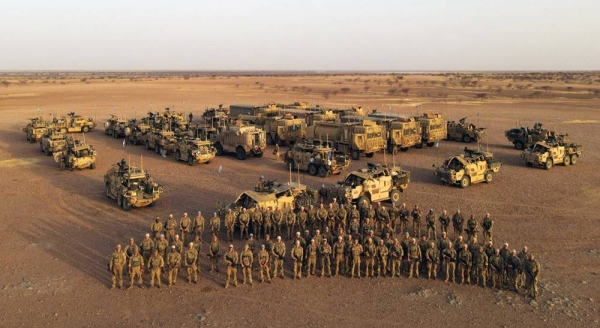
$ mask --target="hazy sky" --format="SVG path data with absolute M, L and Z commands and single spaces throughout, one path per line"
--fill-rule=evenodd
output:
M 63 0 L 13 0 L 1 2 L 0 10 L 0 70 L 347 70 L 600 70 L 600 0 L 433 0 L 429 1 L 339 0 L 272 1 L 262 0 L 178 0 L 174 1 L 134 0 L 67 1 Z

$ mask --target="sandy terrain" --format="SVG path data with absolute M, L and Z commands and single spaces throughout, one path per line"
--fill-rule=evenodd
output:
M 383 327 L 416 324 L 423 326 L 590 326 L 599 325 L 600 263 L 598 214 L 600 210 L 600 147 L 598 141 L 600 122 L 599 77 L 582 74 L 559 79 L 560 75 L 470 76 L 468 85 L 465 76 L 405 75 L 402 79 L 389 75 L 371 75 L 196 77 L 185 78 L 170 75 L 94 76 L 74 74 L 70 76 L 0 76 L 7 83 L 0 86 L 0 178 L 3 183 L 1 215 L 5 234 L 0 241 L 3 250 L 0 274 L 0 326 L 217 326 L 342 326 Z M 157 289 L 110 290 L 110 278 L 105 266 L 117 242 L 124 244 L 131 235 L 139 242 L 154 217 L 202 211 L 207 219 L 215 209 L 216 201 L 233 200 L 242 190 L 252 188 L 261 174 L 286 182 L 285 164 L 275 161 L 269 148 L 265 157 L 238 161 L 232 156 L 219 157 L 207 165 L 188 166 L 171 158 L 162 158 L 137 145 L 123 148 L 121 142 L 104 135 L 101 127 L 85 136 L 99 153 L 98 169 L 75 172 L 59 171 L 58 165 L 40 153 L 38 145 L 28 144 L 21 129 L 40 110 L 42 114 L 75 112 L 95 117 L 101 125 L 111 114 L 132 117 L 168 107 L 192 113 L 198 120 L 205 107 L 237 103 L 293 102 L 299 100 L 337 107 L 360 105 L 366 108 L 414 114 L 426 111 L 440 112 L 453 121 L 468 115 L 473 122 L 488 128 L 489 139 L 484 143 L 504 164 L 491 185 L 479 184 L 465 190 L 443 186 L 433 175 L 432 164 L 441 164 L 444 158 L 462 151 L 463 142 L 442 142 L 438 148 L 411 149 L 393 159 L 412 173 L 412 182 L 402 198 L 408 204 L 454 212 L 458 207 L 481 218 L 488 211 L 495 220 L 496 243 L 509 242 L 513 249 L 527 245 L 542 264 L 539 300 L 535 303 L 515 293 L 470 286 L 446 285 L 441 281 L 382 279 L 353 280 L 341 277 L 297 281 L 277 279 L 274 284 L 223 289 L 224 275 L 208 274 L 208 260 L 204 259 L 199 285 L 187 285 L 183 271 L 176 287 Z M 536 120 L 568 134 L 585 147 L 578 166 L 557 166 L 550 171 L 527 168 L 503 133 L 520 122 L 532 126 Z M 124 212 L 104 195 L 103 173 L 121 158 L 138 159 L 143 154 L 145 166 L 166 189 L 157 206 Z M 324 182 L 330 184 L 341 178 L 334 176 L 324 180 L 302 174 L 300 180 L 315 188 Z M 353 161 L 352 168 L 364 166 L 368 160 Z M 290 277 L 291 261 L 286 262 L 286 274 Z M 383 155 L 378 153 L 372 161 L 383 161 Z

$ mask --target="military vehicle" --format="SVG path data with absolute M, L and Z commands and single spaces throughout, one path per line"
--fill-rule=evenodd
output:
M 59 163 L 61 171 L 62 170 L 68 169 L 72 171 L 75 169 L 83 169 L 87 168 L 92 169 L 96 169 L 96 159 L 97 153 L 92 147 L 84 141 L 79 140 L 69 141 L 65 149 L 53 153 L 53 157 L 55 162 Z
M 263 116 L 267 117 L 272 116 L 278 116 L 278 108 L 277 104 L 273 103 L 267 103 L 269 104 L 257 106 L 253 105 L 230 105 L 229 110 L 229 117 L 236 119 L 239 115 L 256 116 Z
M 67 135 L 56 131 L 51 129 L 40 139 L 40 151 L 44 153 L 48 156 L 52 155 L 54 152 L 58 152 L 64 150 L 67 145 Z
M 479 142 L 483 138 L 487 136 L 487 131 L 482 127 L 478 127 L 471 123 L 466 122 L 467 117 L 461 119 L 457 122 L 453 121 L 447 121 L 447 140 L 459 140 L 466 143 L 470 143 L 472 141 Z
M 410 180 L 410 172 L 402 170 L 400 167 L 384 165 L 376 163 L 367 163 L 367 168 L 363 168 L 349 173 L 343 181 L 338 182 L 331 192 L 336 195 L 338 200 L 343 204 L 349 199 L 354 203 L 358 204 L 376 202 L 389 200 L 394 203 L 399 203 L 401 196 L 401 192 L 408 188 Z
M 117 205 L 125 211 L 129 210 L 133 207 L 153 206 L 160 196 L 163 190 L 161 185 L 153 181 L 148 172 L 138 167 L 128 165 L 125 160 L 121 160 L 118 164 L 112 166 L 104 176 L 107 197 L 117 200 Z
M 86 133 L 97 126 L 92 118 L 84 117 L 86 116 L 77 115 L 73 112 L 69 112 L 66 117 L 58 118 L 54 120 L 55 129 L 59 131 L 64 134 L 70 132 L 81 132 Z
M 177 142 L 174 131 L 156 130 L 152 130 L 152 133 L 147 133 L 146 137 L 145 146 L 147 150 L 153 149 L 156 153 L 165 156 L 169 153 L 174 153 L 176 148 Z
M 134 119 L 129 122 L 129 126 L 125 130 L 125 135 L 127 143 L 135 145 L 144 144 L 144 146 L 148 137 L 147 136 L 151 131 L 152 129 L 147 118 L 143 118 L 139 120 Z
M 441 141 L 447 137 L 447 125 L 445 119 L 442 118 L 441 114 L 424 113 L 422 116 L 415 116 L 415 119 L 421 124 L 422 130 L 422 142 L 414 147 L 418 148 L 422 148 L 423 144 L 425 144 L 429 147 L 433 147 L 435 143 Z
M 532 130 L 527 127 L 520 127 L 511 129 L 505 131 L 505 135 L 508 140 L 514 144 L 515 148 L 519 150 L 523 150 L 530 147 L 537 142 L 547 140 L 554 132 L 549 130 L 542 127 L 542 123 L 536 122 Z
M 369 158 L 373 156 L 375 152 L 382 150 L 386 147 L 386 142 L 384 138 L 383 129 L 374 122 L 369 120 L 351 123 L 325 122 L 317 122 L 313 125 L 308 127 L 306 133 L 306 139 L 317 145 L 325 145 L 335 149 L 346 154 L 350 154 L 353 160 L 358 160 L 363 153 Z
M 422 129 L 420 123 L 415 121 L 414 117 L 397 115 L 393 116 L 389 116 L 383 113 L 372 112 L 367 117 L 355 116 L 346 116 L 341 118 L 341 122 L 348 122 L 365 120 L 366 119 L 375 121 L 376 123 L 384 128 L 384 133 L 387 144 L 387 152 L 393 154 L 397 153 L 397 150 L 406 151 L 411 147 L 415 146 L 421 143 L 422 137 Z
M 210 126 L 215 128 L 225 126 L 229 120 L 229 108 L 224 107 L 221 103 L 218 108 L 212 108 L 206 109 L 202 115 L 203 120 Z
M 207 163 L 215 157 L 217 151 L 216 150 L 210 141 L 206 140 L 196 139 L 182 139 L 177 142 L 175 153 L 175 157 L 176 161 L 186 161 L 191 167 L 197 163 Z
M 493 160 L 493 153 L 475 150 L 471 150 L 466 147 L 464 149 L 465 154 L 461 154 L 450 158 L 445 161 L 441 167 L 435 168 L 434 175 L 439 177 L 444 184 L 449 185 L 457 185 L 463 188 L 467 188 L 472 184 L 483 182 L 492 183 L 494 174 L 498 171 L 503 164 L 499 161 Z
M 561 164 L 565 166 L 572 165 L 576 165 L 583 151 L 583 146 L 568 142 L 563 139 L 558 141 L 541 141 L 534 144 L 533 147 L 527 149 L 523 152 L 522 156 L 525 160 L 527 166 L 543 167 L 548 170 L 552 168 L 554 165 Z
M 129 125 L 129 121 L 124 118 L 120 118 L 115 115 L 111 115 L 110 119 L 104 123 L 105 130 L 105 134 L 110 135 L 115 139 L 126 136 L 126 129 Z
M 307 171 L 314 176 L 325 177 L 330 174 L 339 174 L 350 165 L 350 160 L 347 155 L 335 151 L 331 148 L 320 146 L 316 146 L 309 143 L 296 143 L 293 147 L 287 150 L 284 157 L 284 160 L 289 170 L 298 170 Z
M 266 148 L 265 131 L 254 126 L 242 126 L 239 122 L 238 124 L 229 126 L 224 130 L 214 134 L 211 136 L 211 140 L 216 148 L 218 156 L 222 156 L 227 152 L 235 152 L 237 160 L 245 160 L 249 154 L 250 154 L 256 157 L 262 157 Z
M 45 121 L 44 119 L 40 117 L 32 118 L 31 117 L 30 121 L 22 131 L 26 133 L 26 140 L 32 143 L 39 141 L 47 133 L 49 128 L 52 128 L 53 124 L 49 121 Z
M 292 144 L 299 140 L 304 139 L 306 132 L 306 123 L 304 119 L 299 118 L 295 118 L 290 114 L 286 114 L 282 116 L 273 116 L 269 117 L 265 116 L 256 116 L 240 115 L 239 118 L 244 122 L 258 127 L 265 131 L 267 144 L 275 144 L 282 145 L 286 143 Z

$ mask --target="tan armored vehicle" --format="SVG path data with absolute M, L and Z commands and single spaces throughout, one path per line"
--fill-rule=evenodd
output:
M 536 122 L 532 130 L 527 127 L 520 127 L 511 129 L 505 131 L 505 135 L 508 140 L 514 144 L 515 148 L 519 150 L 523 150 L 530 147 L 534 144 L 539 141 L 543 141 L 547 140 L 550 136 L 555 134 L 554 131 L 551 131 L 542 127 L 542 123 Z
M 87 133 L 92 129 L 96 127 L 96 123 L 94 122 L 93 118 L 89 118 L 85 116 L 77 115 L 73 112 L 71 112 L 65 117 L 59 118 L 54 121 L 55 128 L 63 134 L 67 133 L 80 132 Z
M 96 169 L 96 159 L 97 153 L 92 147 L 84 141 L 79 140 L 69 141 L 65 149 L 61 151 L 53 153 L 53 157 L 55 162 L 59 163 L 61 171 L 62 170 L 68 169 L 72 171 L 75 169 L 83 169 L 87 168 L 92 169 Z
M 118 164 L 111 167 L 104 176 L 107 197 L 117 200 L 117 205 L 125 211 L 129 210 L 133 207 L 153 206 L 160 196 L 163 190 L 161 185 L 153 181 L 153 178 L 141 168 L 134 166 L 129 166 L 125 160 L 121 160 Z
M 394 203 L 399 203 L 401 196 L 401 192 L 408 188 L 410 180 L 410 172 L 394 166 L 390 167 L 386 165 L 368 163 L 367 168 L 359 169 L 348 174 L 344 180 L 338 183 L 334 189 L 338 199 L 343 203 L 349 199 L 354 203 L 358 204 L 376 202 L 389 200 Z
M 143 144 L 144 146 L 147 139 L 147 134 L 151 132 L 152 129 L 149 123 L 147 118 L 142 118 L 144 119 L 138 120 L 134 119 L 129 122 L 129 126 L 125 130 L 125 134 L 127 143 L 135 145 Z
M 30 119 L 30 123 L 27 124 L 25 128 L 21 129 L 26 133 L 26 140 L 32 143 L 38 141 L 47 133 L 49 128 L 52 128 L 53 125 L 52 122 L 46 121 L 39 117 L 34 118 Z
M 67 146 L 67 135 L 55 131 L 51 129 L 41 138 L 40 143 L 40 151 L 44 153 L 48 156 L 52 155 L 55 152 L 63 151 Z
M 549 170 L 555 165 L 562 164 L 565 166 L 572 165 L 576 165 L 583 151 L 583 146 L 562 141 L 554 142 L 549 142 L 541 141 L 534 144 L 533 147 L 527 149 L 523 152 L 522 156 L 525 160 L 527 166 L 543 167 Z
M 447 140 L 459 140 L 466 143 L 470 143 L 472 141 L 478 142 L 487 135 L 485 128 L 479 127 L 473 124 L 466 122 L 466 117 L 459 120 L 459 122 L 451 121 L 447 121 Z
M 120 118 L 115 115 L 111 115 L 111 118 L 107 121 L 106 121 L 104 125 L 105 129 L 105 134 L 110 135 L 115 138 L 125 137 L 125 131 L 129 124 L 128 120 L 124 118 Z
M 416 116 L 415 119 L 421 124 L 422 130 L 422 143 L 416 145 L 416 148 L 422 148 L 423 144 L 425 144 L 429 147 L 433 147 L 435 143 L 441 141 L 447 137 L 447 127 L 446 120 L 442 118 L 441 114 L 424 113 L 422 116 Z
M 457 185 L 463 188 L 467 188 L 472 184 L 483 182 L 491 183 L 493 180 L 494 173 L 498 172 L 502 164 L 500 161 L 493 160 L 493 154 L 490 152 L 471 150 L 465 147 L 464 154 L 457 155 L 446 160 L 441 167 L 436 168 L 434 175 L 439 177 L 444 184 L 449 185 Z
M 402 151 L 407 151 L 409 147 L 415 146 L 421 143 L 422 135 L 422 129 L 420 123 L 416 121 L 413 117 L 398 114 L 394 115 L 384 114 L 385 113 L 372 112 L 368 117 L 350 116 L 342 117 L 342 122 L 360 121 L 366 119 L 374 121 L 384 129 L 384 133 L 387 145 L 387 152 L 392 154 L 396 153 L 398 149 Z
M 225 152 L 235 152 L 237 160 L 245 160 L 249 154 L 250 154 L 256 157 L 262 157 L 266 146 L 265 133 L 262 129 L 252 126 L 233 125 L 228 127 L 224 130 L 212 135 L 211 139 L 217 151 L 217 155 L 221 156 L 225 154 Z
M 216 150 L 210 141 L 206 140 L 196 139 L 181 139 L 177 144 L 175 152 L 175 159 L 178 161 L 186 161 L 191 167 L 197 163 L 207 163 L 215 157 L 217 151 Z
M 174 153 L 177 143 L 174 131 L 155 130 L 151 133 L 147 133 L 147 138 L 145 144 L 146 149 L 153 149 L 156 154 L 161 154 L 164 156 L 169 153 Z
M 278 108 L 277 104 L 273 103 L 269 103 L 265 105 L 254 106 L 256 105 L 246 105 L 242 104 L 234 105 L 230 105 L 229 110 L 229 116 L 232 118 L 236 118 L 241 115 L 254 116 L 263 116 L 267 117 L 272 116 L 278 116 Z
M 348 156 L 342 153 L 336 152 L 331 148 L 320 146 L 316 146 L 309 143 L 296 143 L 293 148 L 288 149 L 285 154 L 284 160 L 289 170 L 298 170 L 307 171 L 314 176 L 325 177 L 330 174 L 339 174 L 350 165 L 350 160 Z
M 363 152 L 366 157 L 372 157 L 374 153 L 384 149 L 386 145 L 383 133 L 383 129 L 374 122 L 369 120 L 360 122 L 348 123 L 326 122 L 317 122 L 313 125 L 308 127 L 306 133 L 306 139 L 316 144 L 326 145 L 346 154 L 350 154 L 353 160 L 358 160 Z
M 292 144 L 299 140 L 304 139 L 306 132 L 306 121 L 300 118 L 294 118 L 290 113 L 283 116 L 267 117 L 262 116 L 258 117 L 239 116 L 243 120 L 255 125 L 264 130 L 266 134 L 266 140 L 267 144 L 275 144 L 282 145 L 286 143 Z

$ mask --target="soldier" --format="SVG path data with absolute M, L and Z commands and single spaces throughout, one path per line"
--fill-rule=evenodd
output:
M 214 235 L 218 236 L 219 232 L 220 232 L 221 222 L 219 217 L 218 217 L 216 211 L 215 213 L 214 211 L 213 216 L 210 221 L 210 225 L 211 233 Z
M 412 238 L 407 252 L 409 261 L 410 263 L 409 274 L 409 278 L 413 278 L 412 277 L 414 273 L 417 279 L 419 278 L 419 266 L 422 256 L 421 252 L 421 248 L 418 246 L 415 238 Z
M 450 218 L 448 214 L 447 215 L 447 210 L 443 210 L 443 212 L 441 216 L 438 219 L 441 225 L 441 230 L 443 234 L 444 232 L 447 234 L 448 234 L 448 230 L 450 222 Z
M 163 226 L 161 222 L 159 217 L 156 217 L 155 222 L 152 223 L 150 229 L 151 227 L 151 232 L 153 233 L 154 239 L 154 240 L 158 240 L 163 230 Z
M 369 205 L 366 199 L 362 199 L 364 200 L 358 205 L 359 207 L 358 209 L 360 217 L 360 220 L 359 220 L 361 223 L 364 222 L 368 215 L 369 207 Z
M 252 214 L 252 229 L 254 236 L 258 239 L 260 239 L 262 226 L 263 222 L 263 216 L 261 211 L 258 205 L 257 204 Z M 264 233 L 263 236 L 264 238 Z
M 294 275 L 294 279 L 301 279 L 302 273 L 302 263 L 304 254 L 303 253 L 303 249 L 300 243 L 301 242 L 297 240 L 294 245 L 294 246 L 291 251 L 291 256 L 293 261 Z
M 360 228 L 360 224 L 357 218 L 353 218 L 350 223 L 349 228 L 348 230 L 352 233 L 353 233 L 356 231 L 357 235 Z
M 122 251 L 122 246 L 117 244 L 116 250 L 111 256 L 109 260 L 109 272 L 111 273 L 112 285 L 111 289 L 116 288 L 117 281 L 119 285 L 119 289 L 123 289 L 123 268 L 126 263 L 127 258 L 125 252 Z
M 295 247 L 294 246 L 296 242 L 300 242 L 300 246 L 304 249 L 306 246 L 306 240 L 301 236 L 300 232 L 296 232 L 295 237 L 292 243 L 291 242 L 291 247 Z
M 139 252 L 139 250 L 138 246 L 135 243 L 134 237 L 129 239 L 129 243 L 123 250 L 123 251 L 125 254 L 127 259 L 129 259 L 137 249 Z
M 322 184 L 321 188 L 318 193 L 320 200 L 321 205 L 326 203 L 327 200 L 329 196 L 329 190 L 324 186 L 326 185 Z
M 461 284 L 466 284 L 470 285 L 470 274 L 469 274 L 472 263 L 472 256 L 468 249 L 468 245 L 464 244 L 463 248 L 457 257 L 458 265 L 458 269 L 459 275 L 461 279 Z
M 142 255 L 144 259 L 144 263 L 147 263 L 151 255 L 152 251 L 154 247 L 154 241 L 150 238 L 150 234 L 147 233 L 144 238 L 141 242 L 140 245 L 140 249 L 142 253 Z
M 338 236 L 338 241 L 334 244 L 333 248 L 333 252 L 335 261 L 335 272 L 334 276 L 337 276 L 340 272 L 340 267 L 342 268 L 341 270 L 343 273 L 345 268 L 344 263 L 344 258 L 345 254 L 346 244 L 344 243 L 343 236 L 339 235 L 341 236 Z
M 332 205 L 334 210 L 337 213 L 338 212 L 340 208 L 340 204 L 337 202 L 337 198 L 335 197 L 333 197 L 331 204 Z
M 328 243 L 327 239 L 323 238 L 322 244 L 319 248 L 319 254 L 321 266 L 321 278 L 325 275 L 325 271 L 327 271 L 327 276 L 331 278 L 331 261 L 330 257 L 332 252 L 332 248 L 331 247 Z
M 353 239 L 351 234 L 348 234 L 344 242 L 344 271 L 346 275 L 350 274 L 351 268 L 351 262 L 352 254 L 351 250 L 353 245 Z
M 175 235 L 175 240 L 174 238 L 173 243 L 172 245 L 176 247 L 176 250 L 180 255 L 183 250 L 184 246 L 183 247 L 183 243 L 180 238 L 179 235 Z
M 324 240 L 325 238 L 330 246 L 331 246 L 333 241 L 333 236 L 329 228 L 330 227 L 325 227 L 325 231 L 322 236 Z
M 421 219 L 422 215 L 420 210 L 418 204 L 415 204 L 414 208 L 411 213 L 411 216 L 413 220 L 413 233 L 416 237 L 417 236 L 421 233 Z
M 224 260 L 227 266 L 227 278 L 225 288 L 229 287 L 230 280 L 233 280 L 234 286 L 236 287 L 238 286 L 237 275 L 237 269 L 239 258 L 238 253 L 234 250 L 234 246 L 230 243 L 228 252 L 224 255 Z
M 514 288 L 514 290 L 518 292 L 518 278 L 520 274 L 521 270 L 521 262 L 517 254 L 516 250 L 513 249 L 511 252 L 511 256 L 505 261 L 508 278 L 510 287 Z
M 508 243 L 504 243 L 503 247 L 500 250 L 500 255 L 502 258 L 503 266 L 504 264 L 502 275 L 502 284 L 506 286 L 508 285 L 508 277 L 507 264 L 508 258 L 512 255 L 510 254 L 511 252 Z
M 436 225 L 436 219 L 434 214 L 434 210 L 431 208 L 426 216 L 427 234 L 427 238 L 430 239 L 436 240 L 437 238 Z
M 325 227 L 327 221 L 328 215 L 328 211 L 325 209 L 323 204 L 320 204 L 320 206 L 318 210 L 317 209 L 316 225 L 318 229 L 321 229 Z
M 316 262 L 318 250 L 315 240 L 316 239 L 311 239 L 310 243 L 307 247 L 306 256 L 308 260 L 307 261 L 307 277 L 310 277 L 311 275 L 315 276 Z
M 155 243 L 155 248 L 158 249 L 159 253 L 163 258 L 163 259 L 166 258 L 167 254 L 167 249 L 169 248 L 169 244 L 167 240 L 165 238 L 164 234 L 161 234 L 159 238 Z
M 156 279 L 156 284 L 159 289 L 161 286 L 161 271 L 164 266 L 164 259 L 159 255 L 158 250 L 154 249 L 153 253 L 148 262 L 148 269 L 150 273 L 150 287 L 153 287 Z
M 164 224 L 165 236 L 170 245 L 174 239 L 175 233 L 175 228 L 177 227 L 177 223 L 172 214 L 170 214 L 168 218 Z
M 263 216 L 263 221 L 264 235 L 271 234 L 273 233 L 272 228 L 272 213 L 270 209 L 270 207 L 266 207 L 264 212 L 262 216 Z
M 219 273 L 218 260 L 220 248 L 220 244 L 218 240 L 217 235 L 213 235 L 212 240 L 209 246 L 209 251 L 207 255 L 210 259 L 211 263 L 211 268 L 210 272 L 214 272 L 215 270 Z
M 442 232 L 442 236 L 437 242 L 436 248 L 437 247 L 441 255 L 445 249 L 450 246 L 449 245 L 450 241 L 448 237 L 446 232 Z
M 184 213 L 182 218 L 181 218 L 179 223 L 181 232 L 180 234 L 181 240 L 184 244 L 192 226 L 191 218 L 188 215 L 188 213 Z
M 312 204 L 311 206 L 310 204 L 309 209 L 307 212 L 307 228 L 313 231 L 317 229 L 317 216 L 318 218 L 317 211 Z
M 521 252 L 517 253 L 522 266 L 520 273 L 518 277 L 518 281 L 517 283 L 519 288 L 521 288 L 525 286 L 525 275 L 524 266 L 529 257 L 528 248 L 527 246 L 524 246 Z
M 269 283 L 271 283 L 270 270 L 270 256 L 269 252 L 265 249 L 265 245 L 261 245 L 261 249 L 258 254 L 259 273 L 260 277 L 260 282 L 263 283 L 264 281 L 264 274 L 266 274 Z
M 284 243 L 282 241 L 280 236 L 277 237 L 277 241 L 273 246 L 273 254 L 275 264 L 273 277 L 277 277 L 280 270 L 281 274 L 281 278 L 284 279 L 284 270 L 283 265 L 286 252 L 286 248 Z
M 492 288 L 496 288 L 497 285 L 499 289 L 502 285 L 502 274 L 504 267 L 503 259 L 500 255 L 500 251 L 497 249 L 495 249 L 494 254 L 489 257 L 490 275 L 490 279 L 492 286 Z
M 437 268 L 439 261 L 439 251 L 436 246 L 435 248 L 435 244 L 434 242 L 430 242 L 430 247 L 427 249 L 425 259 L 426 259 L 426 263 L 428 275 L 428 279 L 437 279 Z
M 391 267 L 392 277 L 396 277 L 396 275 L 399 279 L 401 276 L 401 262 L 404 255 L 402 246 L 397 238 L 395 238 L 394 241 L 393 245 L 390 247 L 389 251 L 391 258 Z
M 374 225 L 370 218 L 368 216 L 363 223 L 363 232 L 362 230 L 363 238 L 369 237 L 367 236 L 371 233 L 370 232 L 374 230 Z
M 378 272 L 377 275 L 379 277 L 386 277 L 387 271 L 387 266 L 388 260 L 389 250 L 385 245 L 383 240 L 380 240 L 376 250 L 376 256 L 378 264 L 377 267 Z
M 296 215 L 293 210 L 289 207 L 288 211 L 285 216 L 286 230 L 287 230 L 288 240 L 291 240 L 294 232 L 293 231 L 296 224 Z
M 374 243 L 373 242 L 372 238 L 367 238 L 367 242 L 364 246 L 365 266 L 365 277 L 374 277 L 374 257 L 376 254 L 376 247 Z
M 137 250 L 134 250 L 134 254 L 130 257 L 128 266 L 128 270 L 130 275 L 131 281 L 130 285 L 128 289 L 133 287 L 136 275 L 138 279 L 139 288 L 143 288 L 142 276 L 144 269 L 144 257 L 139 254 Z
M 381 237 L 384 238 L 390 239 L 393 235 L 394 234 L 394 230 L 391 227 L 391 223 L 389 222 L 387 222 L 381 231 Z
M 225 223 L 227 237 L 229 242 L 233 242 L 233 237 L 235 226 L 235 217 L 231 210 L 232 209 L 228 209 L 224 219 L 224 225 Z
M 354 239 L 354 241 L 353 245 L 351 249 L 352 259 L 352 267 L 351 271 L 350 278 L 354 278 L 354 274 L 356 273 L 358 278 L 361 278 L 361 274 L 360 267 L 361 261 L 360 257 L 363 252 L 363 247 L 359 244 L 358 239 Z
M 171 251 L 168 255 L 167 259 L 168 269 L 168 286 L 171 286 L 172 284 L 176 284 L 178 272 L 181 265 L 181 255 L 177 250 L 175 245 L 174 245 L 172 246 L 171 247 Z
M 453 247 L 452 242 L 448 242 L 448 247 L 443 250 L 442 255 L 445 267 L 445 278 L 444 282 L 448 283 L 450 278 L 454 284 L 455 282 L 455 275 L 457 256 L 456 250 Z
M 184 254 L 184 264 L 186 268 L 188 280 L 189 284 L 198 282 L 198 269 L 197 262 L 198 264 L 199 251 L 195 247 L 195 243 L 190 241 L 188 248 Z M 200 238 L 196 237 L 196 241 Z
M 472 213 L 467 221 L 467 240 L 472 240 L 472 238 L 477 236 L 478 229 L 477 231 L 477 229 L 478 223 L 473 214 Z
M 297 220 L 298 227 L 299 231 L 303 231 L 306 230 L 307 225 L 306 225 L 308 217 L 308 215 L 304 207 L 302 206 L 300 209 L 300 210 L 296 216 Z
M 367 214 L 366 218 L 370 219 L 370 220 L 372 224 L 372 229 L 370 230 L 375 230 L 377 227 L 377 221 L 376 212 L 372 205 L 369 205 L 368 207 Z
M 490 217 L 490 213 L 486 213 L 485 217 L 482 220 L 481 227 L 482 225 L 483 232 L 484 242 L 489 241 L 493 241 L 493 226 L 494 222 L 493 221 Z
M 251 286 L 253 286 L 252 275 L 252 268 L 254 260 L 254 255 L 250 248 L 248 244 L 246 244 L 242 253 L 241 254 L 241 262 L 243 277 L 243 283 L 244 285 L 248 281 Z
M 266 250 L 269 254 L 269 268 L 271 271 L 271 268 L 273 257 L 272 255 L 274 244 L 273 240 L 270 239 L 270 235 L 268 234 L 266 234 L 264 243 Z
M 420 249 L 421 253 L 421 258 L 419 263 L 420 265 L 419 271 L 424 273 L 428 270 L 427 269 L 426 253 L 429 248 L 431 242 L 427 240 L 427 237 L 424 233 L 421 237 L 421 240 L 418 241 L 418 245 Z
M 487 269 L 488 271 L 489 260 L 487 255 L 484 251 L 484 247 L 480 246 L 478 251 L 473 258 L 473 265 L 476 269 L 476 284 L 481 283 L 481 287 L 485 288 L 487 279 L 486 280 Z
M 193 226 L 195 237 L 199 237 L 199 240 L 202 241 L 202 235 L 204 231 L 205 227 L 205 219 L 202 215 L 201 211 L 199 211 L 194 219 Z
M 356 205 L 353 205 L 351 210 L 349 216 L 351 222 L 355 222 L 353 221 L 356 220 L 356 222 L 360 222 L 360 213 L 357 208 Z
M 389 211 L 391 227 L 393 230 L 395 235 L 396 231 L 396 228 L 398 224 L 398 221 L 400 213 L 399 208 L 395 205 L 397 204 L 393 202 L 392 205 L 392 209 L 391 207 Z
M 456 213 L 453 215 L 452 220 L 454 231 L 454 237 L 455 239 L 462 235 L 464 221 L 464 217 L 461 213 L 460 209 L 458 209 Z
M 539 275 L 541 268 L 539 262 L 536 261 L 533 254 L 529 254 L 528 260 L 526 261 L 524 266 L 524 270 L 526 274 L 526 296 L 529 296 L 536 300 L 538 295 L 538 285 Z
M 263 192 L 267 191 L 267 183 L 263 175 L 262 174 L 259 178 L 259 181 L 254 189 L 258 192 Z
M 239 218 L 240 232 L 240 241 L 244 238 L 248 239 L 249 235 L 249 231 L 250 217 L 249 213 L 248 213 L 246 208 L 242 208 L 242 213 L 239 214 L 238 220 Z
M 347 216 L 348 214 L 346 210 L 343 206 L 340 206 L 339 210 L 337 212 L 336 222 L 336 226 L 337 230 L 342 229 L 342 231 L 346 231 L 347 221 Z
M 274 230 L 274 234 L 276 234 L 279 236 L 283 233 L 281 228 L 283 221 L 283 214 L 280 208 L 276 206 L 275 210 L 272 215 L 272 218 Z
M 253 255 L 256 254 L 256 242 L 254 238 L 254 236 L 251 232 L 251 234 L 249 234 L 249 237 L 246 244 L 250 247 L 249 248 Z
M 400 233 L 402 234 L 407 232 L 407 228 L 410 215 L 410 211 L 408 210 L 407 205 L 403 202 L 399 211 L 400 229 Z
M 318 247 L 320 246 L 323 240 L 323 236 L 321 235 L 320 230 L 316 230 L 314 235 L 313 238 L 314 239 L 317 246 Z
M 408 231 L 404 233 L 404 237 L 400 242 L 401 246 L 403 250 L 404 258 L 402 259 L 403 261 L 402 270 L 407 273 L 409 272 L 410 263 L 408 255 L 408 249 L 410 245 L 411 241 L 410 235 Z

